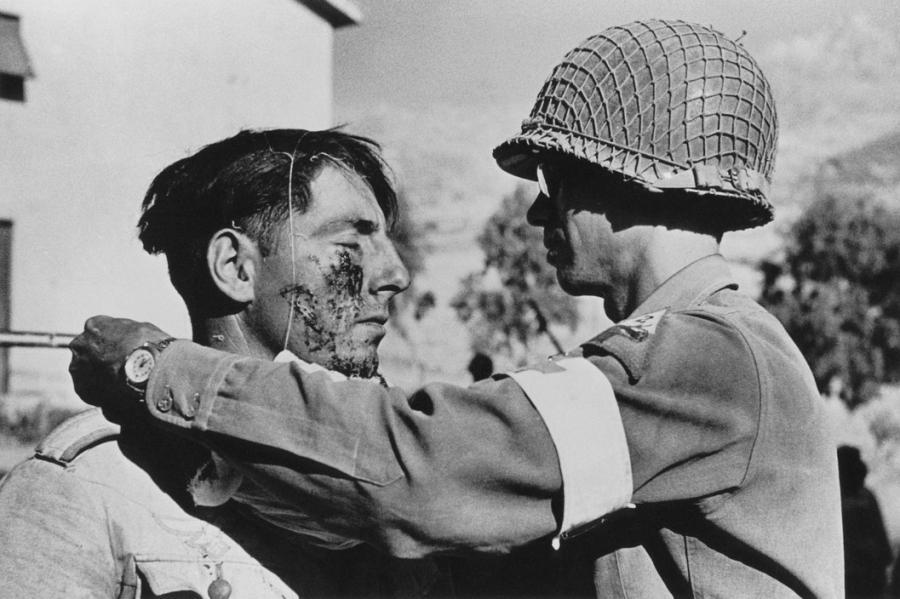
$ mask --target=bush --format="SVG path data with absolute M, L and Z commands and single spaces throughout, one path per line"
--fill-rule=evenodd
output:
M 493 355 L 501 354 L 510 358 L 513 363 L 520 365 L 535 358 L 529 353 L 533 342 L 542 335 L 552 335 L 549 329 L 550 324 L 564 325 L 574 330 L 579 320 L 575 300 L 558 286 L 554 269 L 545 261 L 541 230 L 526 223 L 525 215 L 534 195 L 520 185 L 513 193 L 504 198 L 500 207 L 488 220 L 477 241 L 485 256 L 483 270 L 467 275 L 461 282 L 461 286 L 451 303 L 459 318 L 466 324 L 472 339 L 473 350 Z
M 808 361 L 821 391 L 825 391 L 833 378 L 840 379 L 846 391 L 845 400 L 851 408 L 872 397 L 879 383 L 900 381 L 900 263 L 900 214 L 870 197 L 851 199 L 826 196 L 814 203 L 788 232 L 784 257 L 780 260 L 764 262 L 761 267 L 764 277 L 761 303 L 779 318 Z
M 9 396 L 0 397 L 0 436 L 12 439 L 22 444 L 34 444 L 38 442 L 63 421 L 85 408 L 66 408 L 52 405 L 48 402 L 38 398 Z

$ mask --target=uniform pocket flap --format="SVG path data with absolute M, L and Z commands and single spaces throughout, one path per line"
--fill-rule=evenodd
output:
M 218 578 L 222 578 L 231 586 L 233 598 L 248 597 L 263 599 L 297 599 L 297 595 L 292 591 L 276 576 L 254 561 L 214 561 L 181 559 L 143 555 L 135 555 L 135 567 L 140 576 L 156 597 L 172 593 L 194 593 L 198 597 L 206 599 L 211 584 Z

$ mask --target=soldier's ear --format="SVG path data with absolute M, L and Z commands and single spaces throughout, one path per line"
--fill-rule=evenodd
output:
M 260 258 L 260 253 L 257 244 L 243 233 L 232 228 L 224 228 L 213 234 L 207 247 L 207 266 L 212 282 L 221 293 L 232 301 L 244 304 L 251 302 L 255 299 L 255 281 L 257 265 Z

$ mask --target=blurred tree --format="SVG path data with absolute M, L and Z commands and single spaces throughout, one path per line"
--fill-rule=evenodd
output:
M 761 267 L 764 276 L 761 303 L 779 318 L 810 364 L 820 391 L 825 391 L 836 377 L 843 385 L 845 400 L 851 408 L 867 400 L 879 383 L 900 381 L 900 224 L 900 214 L 870 197 L 848 199 L 827 195 L 814 202 L 789 231 L 784 256 L 780 260 L 764 262 Z
M 466 276 L 451 303 L 459 318 L 466 324 L 471 336 L 473 349 L 492 355 L 504 355 L 517 365 L 536 357 L 530 354 L 534 340 L 545 334 L 559 347 L 549 328 L 550 324 L 563 324 L 574 330 L 579 320 L 575 299 L 563 292 L 556 282 L 555 269 L 546 262 L 541 230 L 526 223 L 525 214 L 533 199 L 533 194 L 524 186 L 518 186 L 512 193 L 504 198 L 500 207 L 489 219 L 477 240 L 485 256 L 483 270 Z

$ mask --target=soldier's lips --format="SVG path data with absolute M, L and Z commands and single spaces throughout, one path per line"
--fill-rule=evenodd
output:
M 386 334 L 386 330 L 385 326 L 388 319 L 387 314 L 382 314 L 378 314 L 369 316 L 356 320 L 355 325 L 372 337 L 377 339 L 381 339 Z
M 371 324 L 375 325 L 384 326 L 388 320 L 389 316 L 387 312 L 379 312 L 377 313 L 369 314 L 356 320 L 356 324 Z

